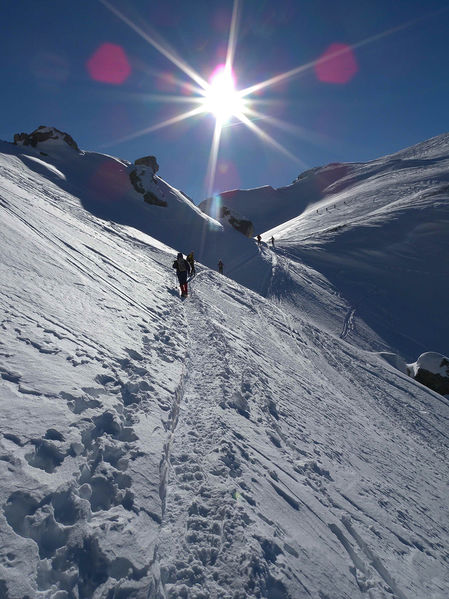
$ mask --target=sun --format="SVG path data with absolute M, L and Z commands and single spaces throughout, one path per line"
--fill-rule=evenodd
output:
M 181 122 L 187 119 L 199 118 L 211 113 L 215 118 L 215 124 L 210 151 L 206 178 L 207 184 L 207 198 L 212 195 L 221 137 L 224 128 L 235 123 L 226 124 L 233 118 L 236 125 L 243 124 L 263 141 L 305 169 L 306 165 L 299 157 L 291 152 L 275 139 L 262 127 L 254 122 L 263 119 L 268 125 L 300 136 L 311 141 L 323 139 L 301 127 L 294 127 L 289 123 L 256 109 L 260 105 L 272 106 L 276 101 L 259 97 L 263 90 L 287 81 L 311 69 L 317 69 L 317 74 L 327 65 L 324 81 L 337 82 L 326 74 L 330 68 L 332 78 L 335 61 L 338 57 L 347 59 L 350 52 L 416 24 L 416 20 L 409 21 L 350 45 L 342 44 L 335 46 L 315 60 L 302 64 L 245 88 L 236 89 L 233 68 L 237 45 L 237 37 L 241 8 L 241 0 L 234 0 L 227 47 L 225 63 L 217 66 L 208 81 L 194 69 L 159 36 L 158 32 L 152 32 L 147 22 L 144 29 L 113 5 L 110 0 L 99 0 L 104 6 L 132 29 L 186 75 L 193 83 L 177 80 L 182 88 L 182 95 L 160 94 L 146 94 L 146 99 L 158 102 L 186 103 L 190 105 L 190 109 L 130 134 L 113 143 L 120 143 Z M 355 72 L 355 65 L 350 61 L 350 71 Z M 340 77 L 339 82 L 345 82 Z
M 291 126 L 287 123 L 256 110 L 256 106 L 264 104 L 270 105 L 270 100 L 265 101 L 254 95 L 259 95 L 262 90 L 292 77 L 313 66 L 316 61 L 298 67 L 242 89 L 236 89 L 236 80 L 233 69 L 234 60 L 236 51 L 240 9 L 240 0 L 234 0 L 225 63 L 217 65 L 208 81 L 197 72 L 164 42 L 157 34 L 152 32 L 147 24 L 145 30 L 114 6 L 110 0 L 99 0 L 102 4 L 144 39 L 191 79 L 192 83 L 178 80 L 184 90 L 182 95 L 153 94 L 147 99 L 164 102 L 186 103 L 190 106 L 188 110 L 119 139 L 120 143 L 175 124 L 191 118 L 199 118 L 209 114 L 215 116 L 215 126 L 213 132 L 205 181 L 206 197 L 212 196 L 222 134 L 225 127 L 240 123 L 244 125 L 264 142 L 270 145 L 296 163 L 305 167 L 301 160 L 286 149 L 254 121 L 263 119 L 271 125 L 290 130 Z
M 204 93 L 203 107 L 204 111 L 212 113 L 220 124 L 225 124 L 233 116 L 239 116 L 245 112 L 245 102 L 241 95 L 235 88 L 235 78 L 232 69 L 223 64 L 217 66 L 213 72 L 208 86 Z

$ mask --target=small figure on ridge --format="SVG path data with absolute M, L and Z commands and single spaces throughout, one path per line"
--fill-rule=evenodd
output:
M 181 297 L 187 297 L 188 293 L 187 282 L 187 277 L 190 272 L 190 266 L 188 262 L 184 258 L 182 253 L 178 253 L 176 259 L 173 263 L 172 267 L 176 269 L 176 272 L 180 286 L 181 290 Z

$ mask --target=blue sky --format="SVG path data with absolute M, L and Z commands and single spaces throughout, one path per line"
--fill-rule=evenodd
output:
M 257 91 L 257 111 L 277 120 L 277 124 L 251 114 L 250 120 L 269 135 L 279 147 L 266 142 L 235 118 L 222 131 L 213 191 L 269 185 L 276 187 L 289 184 L 305 168 L 340 161 L 365 161 L 392 152 L 449 130 L 449 71 L 449 2 L 438 0 L 313 0 L 240 0 L 234 64 L 238 90 L 306 64 L 312 65 L 295 76 Z M 134 135 L 189 109 L 188 76 L 103 3 L 95 0 L 20 0 L 2 3 L 1 16 L 4 27 L 0 37 L 2 93 L 2 110 L 0 114 L 0 139 L 11 140 L 17 131 L 30 132 L 40 125 L 52 125 L 71 134 L 83 149 L 102 152 L 130 160 L 153 153 L 161 166 L 158 174 L 198 202 L 207 194 L 207 170 L 215 119 L 210 113 L 138 136 Z M 107 0 L 143 33 L 172 50 L 206 81 L 216 66 L 225 61 L 233 2 L 213 0 Z M 348 46 L 347 50 L 331 61 L 315 64 L 327 52 Z M 182 97 L 183 103 L 155 100 L 154 96 Z

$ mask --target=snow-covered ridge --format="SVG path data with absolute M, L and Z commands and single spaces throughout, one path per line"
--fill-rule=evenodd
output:
M 340 334 L 347 338 L 357 338 L 357 344 L 362 343 L 362 325 L 367 323 L 387 345 L 409 362 L 428 350 L 447 354 L 449 327 L 446 308 L 449 291 L 449 262 L 444 256 L 449 243 L 449 134 L 444 134 L 407 150 L 366 163 L 335 164 L 306 171 L 290 186 L 276 190 L 268 188 L 222 193 L 222 203 L 256 224 L 260 222 L 263 242 L 268 243 L 274 235 L 277 251 L 277 274 L 282 276 L 282 286 L 271 288 L 280 300 L 285 299 L 311 315 L 317 310 L 302 299 L 309 291 L 305 283 L 308 268 L 323 275 L 349 305 Z M 299 285 L 294 298 L 289 290 L 292 278 Z M 262 226 L 270 222 L 282 223 L 263 232 Z M 294 218 L 286 219 L 294 210 L 298 214 Z M 374 349 L 385 350 L 381 341 Z M 315 306 L 320 298 L 315 296 Z
M 387 158 L 414 159 L 420 160 L 425 159 L 436 159 L 440 158 L 443 159 L 449 157 L 449 133 L 444 133 L 412 146 L 385 157 Z
M 307 209 L 320 202 L 332 201 L 337 193 L 346 191 L 368 179 L 378 178 L 393 172 L 405 170 L 416 167 L 428 167 L 440 161 L 447 161 L 449 154 L 449 134 L 443 134 L 429 140 L 387 156 L 365 163 L 336 163 L 310 169 L 299 175 L 291 185 L 275 189 L 269 186 L 246 190 L 232 190 L 221 193 L 218 198 L 210 198 L 199 204 L 202 210 L 220 220 L 220 208 L 227 208 L 230 213 L 242 216 L 253 223 L 255 234 L 270 230 L 300 215 Z
M 287 221 L 300 214 L 309 206 L 321 200 L 326 194 L 328 189 L 332 184 L 350 174 L 355 165 L 349 164 L 333 164 L 308 170 L 300 175 L 291 185 L 275 189 L 270 186 L 265 186 L 253 189 L 225 191 L 218 196 L 203 201 L 199 206 L 204 212 L 224 221 L 229 221 L 229 213 L 240 219 L 245 218 L 253 224 L 255 234 L 261 234 L 265 231 Z

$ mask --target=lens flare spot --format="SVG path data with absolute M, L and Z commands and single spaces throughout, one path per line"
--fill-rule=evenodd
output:
M 128 78 L 131 73 L 131 68 L 126 55 L 122 47 L 111 43 L 103 43 L 87 61 L 87 69 L 92 79 L 104 83 L 119 85 L 123 83 Z
M 222 123 L 227 122 L 231 117 L 244 111 L 245 104 L 239 93 L 235 90 L 235 78 L 231 70 L 222 64 L 216 67 L 210 79 L 210 84 L 206 92 L 204 100 L 204 107 L 206 111 L 214 114 L 215 118 Z
M 165 92 L 172 92 L 176 91 L 177 85 L 175 77 L 173 73 L 169 72 L 165 72 L 160 74 L 157 79 L 156 83 L 156 87 L 158 91 Z
M 358 70 L 358 65 L 351 47 L 345 44 L 338 43 L 334 43 L 324 52 L 318 60 L 315 66 L 316 75 L 319 80 L 326 83 L 340 84 L 344 84 L 348 82 L 354 77 Z
M 191 84 L 187 82 L 183 82 L 185 83 L 182 83 L 180 89 L 180 93 L 184 96 L 189 96 L 193 95 L 194 90 Z

